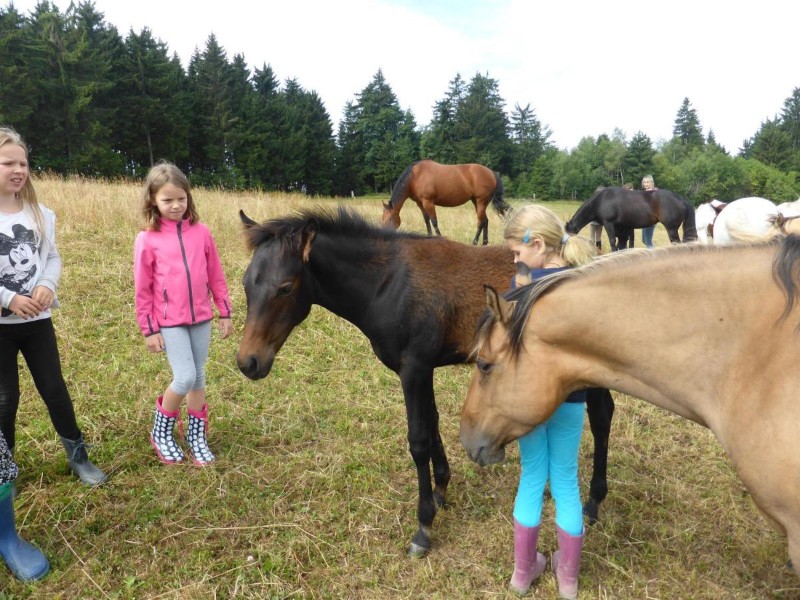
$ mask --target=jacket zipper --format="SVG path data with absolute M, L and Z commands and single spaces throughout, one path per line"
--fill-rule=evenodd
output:
M 191 315 L 191 320 L 193 324 L 196 322 L 193 299 L 193 296 L 191 280 L 191 276 L 185 249 L 182 237 L 182 221 L 179 221 L 177 225 L 177 233 L 183 259 L 186 274 L 188 289 L 189 306 Z

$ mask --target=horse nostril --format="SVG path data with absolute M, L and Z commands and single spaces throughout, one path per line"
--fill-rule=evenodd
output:
M 256 372 L 258 368 L 258 362 L 255 356 L 250 355 L 245 361 L 239 361 L 239 366 L 240 370 L 245 376 L 252 377 Z

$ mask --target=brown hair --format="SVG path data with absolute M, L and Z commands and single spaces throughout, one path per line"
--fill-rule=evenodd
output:
M 192 195 L 188 178 L 173 164 L 166 161 L 161 161 L 149 170 L 141 197 L 141 212 L 144 222 L 144 228 L 148 230 L 160 231 L 161 217 L 155 198 L 157 193 L 164 185 L 171 184 L 185 191 L 187 195 L 187 208 L 183 218 L 188 218 L 191 224 L 199 222 L 199 216 Z
M 38 246 L 39 239 L 45 236 L 44 225 L 44 219 L 31 178 L 30 166 L 28 166 L 28 174 L 24 186 L 17 195 L 22 205 L 22 208 L 28 208 L 32 214 L 36 231 L 37 241 Z M 27 159 L 28 155 L 27 146 L 22 137 L 13 129 L 9 127 L 3 126 L 0 129 L 0 147 L 9 144 L 17 145 L 23 149 Z

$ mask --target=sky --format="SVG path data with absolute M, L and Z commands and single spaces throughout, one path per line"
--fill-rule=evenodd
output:
M 715 0 L 545 0 L 192 0 L 95 0 L 95 7 L 123 37 L 146 27 L 186 64 L 196 48 L 202 51 L 212 32 L 230 60 L 241 53 L 251 69 L 269 65 L 279 80 L 295 79 L 305 90 L 317 92 L 337 129 L 346 102 L 354 102 L 380 69 L 403 110 L 411 110 L 419 126 L 430 123 L 434 104 L 445 97 L 451 81 L 459 74 L 468 83 L 477 73 L 495 79 L 509 115 L 516 105 L 529 106 L 552 134 L 550 140 L 561 149 L 572 150 L 584 136 L 613 135 L 618 128 L 627 140 L 642 131 L 656 144 L 671 137 L 675 118 L 685 97 L 696 111 L 705 136 L 711 129 L 717 141 L 734 155 L 765 121 L 780 115 L 784 102 L 800 84 L 796 24 L 800 15 L 800 5 L 792 0 L 760 0 L 756 2 L 723 2 Z M 13 5 L 24 14 L 33 9 L 37 0 L 14 0 Z M 52 4 L 65 12 L 70 0 L 55 0 Z

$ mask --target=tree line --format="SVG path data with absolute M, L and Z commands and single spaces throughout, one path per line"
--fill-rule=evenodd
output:
M 411 111 L 404 111 L 381 71 L 344 107 L 337 131 L 320 97 L 291 78 L 280 83 L 269 63 L 251 70 L 241 53 L 230 59 L 213 33 L 183 68 L 177 55 L 147 28 L 121 36 L 90 1 L 73 4 L 63 12 L 45 0 L 24 16 L 10 4 L 0 13 L 0 122 L 18 130 L 29 142 L 32 162 L 36 170 L 108 178 L 139 178 L 159 159 L 171 160 L 191 176 L 193 184 L 238 189 L 296 191 L 327 196 L 389 192 L 395 180 L 410 162 L 427 157 L 447 164 L 479 162 L 502 174 L 507 196 L 539 199 L 588 198 L 598 186 L 638 184 L 645 174 L 653 174 L 658 186 L 683 194 L 697 204 L 716 198 L 728 200 L 746 196 L 762 196 L 781 202 L 800 197 L 800 88 L 794 89 L 775 118 L 767 121 L 733 153 L 719 145 L 711 130 L 706 135 L 688 97 L 677 110 L 672 139 L 656 143 L 640 131 L 629 139 L 620 131 L 583 139 L 571 150 L 557 148 L 551 140 L 552 133 L 529 104 L 508 110 L 496 80 L 480 72 L 468 80 L 456 73 L 443 98 L 435 102 L 430 124 L 418 126 Z

